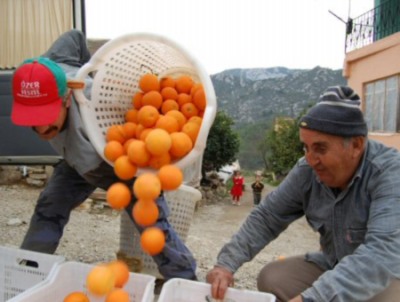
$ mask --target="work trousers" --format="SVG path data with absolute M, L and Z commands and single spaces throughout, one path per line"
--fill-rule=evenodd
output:
M 273 293 L 277 298 L 277 302 L 282 302 L 287 301 L 301 294 L 303 291 L 312 286 L 313 282 L 317 280 L 325 271 L 314 263 L 305 260 L 305 256 L 295 256 L 272 262 L 266 265 L 260 272 L 257 281 L 257 286 L 259 291 Z M 370 299 L 365 302 L 395 302 L 399 301 L 400 295 L 400 280 L 396 279 L 388 288 L 371 299 Z M 360 301 L 345 301 L 348 302 L 362 302 Z M 317 302 L 329 302 L 327 301 L 314 301 Z

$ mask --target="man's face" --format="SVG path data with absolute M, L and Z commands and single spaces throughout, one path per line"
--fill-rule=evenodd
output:
M 55 137 L 61 130 L 65 122 L 67 116 L 68 108 L 70 107 L 71 101 L 71 92 L 70 90 L 64 98 L 63 105 L 57 118 L 54 122 L 48 125 L 40 126 L 32 126 L 32 129 L 37 133 L 40 138 L 45 140 L 49 140 Z
M 42 126 L 32 126 L 32 129 L 37 133 L 40 138 L 45 140 L 49 140 L 53 138 L 60 132 L 65 121 L 66 116 L 67 112 L 67 109 L 63 106 L 60 111 L 60 113 L 56 121 L 48 125 Z
M 345 189 L 353 176 L 358 166 L 364 148 L 363 139 L 350 139 L 346 140 L 341 137 L 327 134 L 311 130 L 300 128 L 300 141 L 304 144 L 305 158 L 323 183 L 329 187 L 336 188 Z

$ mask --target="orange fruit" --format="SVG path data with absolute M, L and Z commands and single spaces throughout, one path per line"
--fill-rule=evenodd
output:
M 184 104 L 189 103 L 192 101 L 192 97 L 188 94 L 184 93 L 181 93 L 178 95 L 177 102 L 180 107 L 181 108 Z
M 142 104 L 142 98 L 144 94 L 143 92 L 138 92 L 133 96 L 132 100 L 132 104 L 134 108 L 138 110 L 139 109 L 141 108 Z
M 179 105 L 176 101 L 171 99 L 166 99 L 161 106 L 161 111 L 164 115 L 165 114 L 169 111 L 174 110 L 179 110 Z
M 126 141 L 125 142 L 123 145 L 124 150 L 124 154 L 127 155 L 129 146 L 132 141 L 136 140 L 135 136 L 134 138 L 131 138 Z
M 147 136 L 150 132 L 150 131 L 154 129 L 155 128 L 144 128 L 142 132 L 141 131 L 139 139 L 144 142 Z
M 108 142 L 113 140 L 116 141 L 120 142 L 122 145 L 125 141 L 126 140 L 124 131 L 122 125 L 113 125 L 109 127 L 106 132 L 106 141 Z
M 155 201 L 151 200 L 145 200 L 139 199 L 135 204 L 132 210 L 132 216 L 137 224 L 141 226 L 149 226 L 155 224 L 158 218 L 159 214 L 158 206 L 157 205 Z
M 63 302 L 88 302 L 90 301 L 86 294 L 82 292 L 78 291 L 77 292 L 73 292 L 69 294 L 64 298 Z
M 191 117 L 199 115 L 198 114 L 198 110 L 196 106 L 192 103 L 186 103 L 181 106 L 180 105 L 180 110 L 187 119 L 191 118 Z
M 136 128 L 136 132 L 135 137 L 136 139 L 140 139 L 141 134 L 144 130 L 145 128 L 146 130 L 145 126 L 141 125 L 143 124 L 138 124 Z
M 138 110 L 136 109 L 130 109 L 126 111 L 125 116 L 125 120 L 126 122 L 130 122 L 137 123 L 138 121 L 137 114 L 138 116 Z
M 169 153 L 164 153 L 164 154 L 157 156 L 152 156 L 149 161 L 148 164 L 148 166 L 152 168 L 157 170 L 161 167 L 170 163 L 171 163 L 171 157 Z
M 192 122 L 197 123 L 200 127 L 202 123 L 202 121 L 203 119 L 199 116 L 194 116 L 190 118 L 189 117 L 188 122 Z
M 110 141 L 108 142 L 107 142 L 104 148 L 104 154 L 105 158 L 112 162 L 113 162 L 119 157 L 123 155 L 124 155 L 125 151 L 123 145 L 118 141 Z
M 130 161 L 140 167 L 143 167 L 147 165 L 150 159 L 151 155 L 147 150 L 144 142 L 140 140 L 134 139 L 130 144 L 128 148 L 127 155 Z
M 173 158 L 180 158 L 184 156 L 189 153 L 192 149 L 193 148 L 193 144 L 191 139 L 186 133 L 180 132 L 177 132 L 170 134 L 172 140 L 172 144 L 170 149 L 169 152 Z
M 106 199 L 111 208 L 118 210 L 120 210 L 124 208 L 130 203 L 131 199 L 131 192 L 128 186 L 123 183 L 119 182 L 116 182 L 109 187 L 106 193 Z
M 136 126 L 137 126 L 136 123 L 130 122 L 125 122 L 122 126 L 124 133 L 125 138 L 126 140 L 134 137 L 135 136 Z
M 86 286 L 89 292 L 97 296 L 103 296 L 110 292 L 114 288 L 115 280 L 115 276 L 112 270 L 108 266 L 104 265 L 97 265 L 90 270 L 87 276 L 86 281 Z
M 199 89 L 203 89 L 203 85 L 200 83 L 195 83 L 192 87 L 190 93 L 193 98 L 195 92 Z
M 160 90 L 160 84 L 157 76 L 153 74 L 144 74 L 139 80 L 139 88 L 145 93 L 153 90 L 158 91 Z
M 112 290 L 106 297 L 105 302 L 128 302 L 130 301 L 129 294 L 126 290 L 119 288 Z
M 163 89 L 162 87 L 161 93 L 163 100 L 171 99 L 173 100 L 177 100 L 178 96 L 178 94 L 175 88 L 171 87 L 164 87 Z
M 144 173 L 140 175 L 139 175 L 135 181 L 133 187 L 133 191 L 135 195 L 138 199 L 150 200 L 154 200 L 160 195 L 161 191 L 161 184 L 159 178 L 155 175 L 151 173 Z
M 176 89 L 178 92 L 179 93 L 183 93 L 190 94 L 191 89 L 194 84 L 194 82 L 192 78 L 190 76 L 186 75 L 182 75 L 175 80 L 176 84 Z
M 174 190 L 176 189 L 182 184 L 183 180 L 183 174 L 182 170 L 175 165 L 166 165 L 161 167 L 158 172 L 157 175 L 159 177 L 161 184 L 162 189 L 165 190 Z
M 181 129 L 185 123 L 186 123 L 187 119 L 183 114 L 183 113 L 177 110 L 170 110 L 172 111 L 168 111 L 165 115 L 169 115 L 174 117 L 177 120 L 179 125 L 179 129 Z
M 144 251 L 150 255 L 156 255 L 160 253 L 163 249 L 165 245 L 165 236 L 164 232 L 160 229 L 156 227 L 150 227 L 145 229 L 141 235 L 141 246 L 143 250 Z
M 115 260 L 113 261 L 112 261 L 107 264 L 108 266 L 113 272 L 115 276 L 115 282 L 114 286 L 118 288 L 122 288 L 128 281 L 130 276 L 129 273 L 129 268 L 127 264 L 124 261 L 120 260 Z
M 191 139 L 193 143 L 194 146 L 199 132 L 200 130 L 200 125 L 197 123 L 188 121 L 181 129 L 182 132 L 187 134 Z
M 145 144 L 148 151 L 153 155 L 160 155 L 168 152 L 171 146 L 171 139 L 170 135 L 166 130 L 157 128 L 156 129 L 152 129 L 148 134 L 145 140 Z
M 149 91 L 143 95 L 141 102 L 142 106 L 150 105 L 151 106 L 155 107 L 156 109 L 160 109 L 163 102 L 163 98 L 160 92 L 156 91 Z
M 155 107 L 148 105 L 146 105 L 141 108 L 138 112 L 138 122 L 145 127 L 150 127 L 154 126 L 159 117 L 159 112 Z
M 137 166 L 132 163 L 129 159 L 127 155 L 123 155 L 121 156 L 115 160 L 114 165 L 114 172 L 119 178 L 123 180 L 127 180 L 132 179 L 135 175 L 137 171 Z
M 166 77 L 161 78 L 160 83 L 160 87 L 161 89 L 166 87 L 170 87 L 175 88 L 175 79 L 174 79 L 171 77 L 170 76 L 166 76 Z
M 174 117 L 164 115 L 166 116 L 160 116 L 160 117 L 156 123 L 154 128 L 158 128 L 166 130 L 169 133 L 176 132 L 179 130 L 179 126 L 178 122 Z
M 201 88 L 194 92 L 193 96 L 192 101 L 198 109 L 202 111 L 205 110 L 206 106 L 206 98 L 204 90 Z

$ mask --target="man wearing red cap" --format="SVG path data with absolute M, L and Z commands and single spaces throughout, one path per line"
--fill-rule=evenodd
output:
M 107 190 L 110 185 L 120 180 L 115 175 L 112 167 L 99 156 L 89 140 L 79 111 L 79 107 L 71 92 L 72 80 L 82 65 L 89 61 L 90 56 L 83 33 L 76 30 L 71 30 L 60 36 L 42 57 L 34 58 L 24 61 L 22 65 L 18 67 L 13 76 L 13 94 L 14 98 L 11 119 L 17 125 L 31 127 L 40 137 L 48 141 L 52 146 L 64 159 L 54 167 L 54 171 L 45 188 L 40 195 L 32 217 L 28 231 L 20 248 L 47 253 L 54 253 L 63 234 L 63 230 L 69 219 L 71 211 L 85 200 L 97 187 Z M 187 279 L 195 279 L 196 263 L 191 253 L 180 239 L 167 220 L 169 210 L 164 197 L 160 196 L 157 200 L 160 215 L 156 225 L 166 233 L 166 245 L 161 253 L 153 257 L 158 266 L 160 273 L 167 279 L 177 277 Z M 90 99 L 91 78 L 86 78 L 84 93 Z M 134 195 L 131 203 L 126 209 L 127 213 L 131 213 L 133 205 L 136 201 Z M 140 226 L 136 225 L 139 231 L 144 231 Z M 127 184 L 132 185 L 133 180 Z

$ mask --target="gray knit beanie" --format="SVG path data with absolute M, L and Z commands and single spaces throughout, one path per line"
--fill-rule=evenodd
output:
M 352 88 L 344 86 L 335 86 L 333 87 L 329 87 L 320 97 L 318 103 L 311 108 L 300 120 L 299 127 L 313 130 L 333 135 L 346 137 L 359 136 L 366 136 L 368 132 L 366 123 L 364 119 L 363 114 L 360 108 L 360 97 L 354 92 Z

